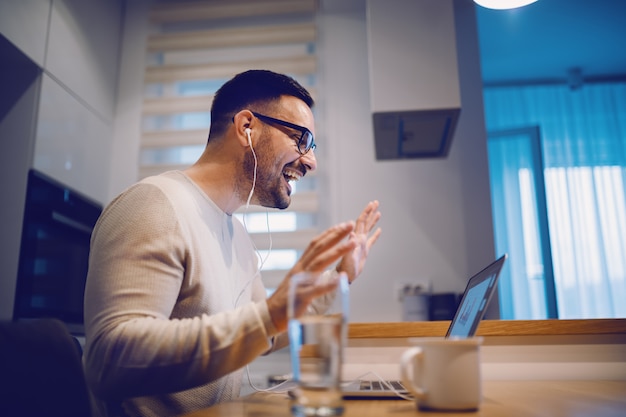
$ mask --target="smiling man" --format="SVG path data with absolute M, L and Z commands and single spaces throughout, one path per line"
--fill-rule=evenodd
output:
M 242 368 L 258 356 L 287 345 L 287 295 L 290 278 L 301 272 L 321 274 L 320 284 L 301 296 L 301 302 L 313 312 L 327 308 L 324 295 L 336 287 L 339 274 L 346 274 L 351 282 L 361 273 L 370 249 L 380 235 L 378 201 L 370 202 L 356 220 L 339 224 L 324 231 L 313 240 L 273 294 L 266 298 L 255 249 L 244 227 L 232 214 L 247 203 L 282 209 L 290 206 L 292 183 L 316 168 L 313 101 L 307 91 L 290 77 L 264 70 L 252 70 L 237 75 L 217 90 L 211 110 L 211 126 L 205 151 L 194 165 L 184 171 L 172 171 L 145 179 L 126 190 L 107 206 L 93 231 L 85 301 L 85 370 L 98 416 L 174 416 L 237 397 L 241 386 Z

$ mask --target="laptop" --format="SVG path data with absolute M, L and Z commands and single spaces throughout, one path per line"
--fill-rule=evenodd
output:
M 445 337 L 466 338 L 473 337 L 494 293 L 499 276 L 507 256 L 506 253 L 470 278 L 458 306 Z M 356 380 L 342 387 L 344 398 L 383 398 L 387 397 L 395 398 L 409 394 L 399 381 L 385 381 L 375 380 L 371 381 L 361 380 Z

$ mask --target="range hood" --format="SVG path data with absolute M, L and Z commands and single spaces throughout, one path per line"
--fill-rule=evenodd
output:
M 367 0 L 367 26 L 369 58 L 370 96 L 376 155 L 377 160 L 444 157 L 448 154 L 460 112 L 460 99 L 453 0 Z

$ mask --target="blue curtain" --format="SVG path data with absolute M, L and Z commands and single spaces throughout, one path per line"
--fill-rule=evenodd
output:
M 488 132 L 538 126 L 540 131 L 551 248 L 559 318 L 626 317 L 626 82 L 586 84 L 575 90 L 566 85 L 546 85 L 503 87 L 486 87 L 484 91 L 485 113 Z M 519 164 L 509 164 L 513 172 L 496 181 L 517 181 L 521 178 Z M 519 236 L 519 229 L 510 228 L 508 239 L 523 242 L 525 236 Z M 509 150 L 504 152 L 524 157 L 513 141 Z M 520 184 L 510 183 L 507 188 L 513 190 L 520 188 Z M 517 312 L 516 319 L 532 313 Z M 521 195 L 504 197 L 514 199 L 521 199 Z M 509 297 L 518 296 L 513 290 Z M 511 305 L 516 300 L 507 300 Z

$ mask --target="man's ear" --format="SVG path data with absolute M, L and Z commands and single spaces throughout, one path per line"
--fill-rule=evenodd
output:
M 254 117 L 250 110 L 242 110 L 233 116 L 233 122 L 236 134 L 237 139 L 241 145 L 245 147 L 252 146 L 252 125 Z

